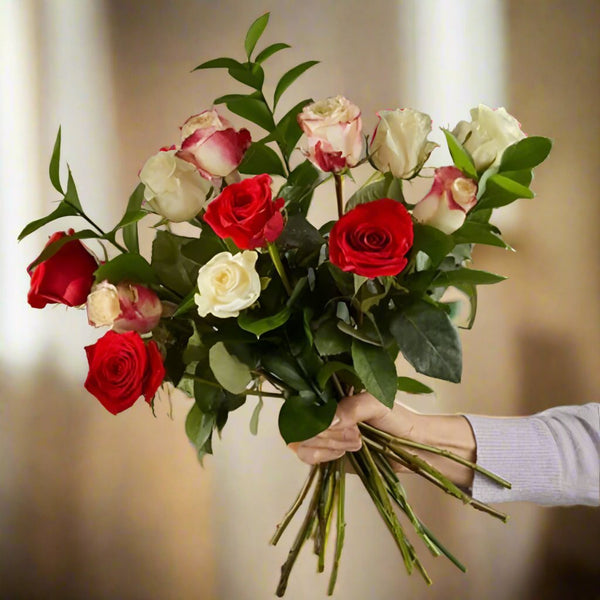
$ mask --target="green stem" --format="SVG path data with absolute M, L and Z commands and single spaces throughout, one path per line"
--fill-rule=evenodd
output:
M 338 173 L 334 173 L 334 177 L 337 203 L 338 215 L 341 219 L 344 213 L 343 196 L 343 179 L 342 175 Z
M 346 525 L 344 511 L 345 489 L 345 474 L 344 457 L 336 461 L 336 485 L 335 494 L 337 501 L 336 524 L 336 542 L 334 558 L 328 586 L 327 594 L 331 596 L 335 588 L 344 541 L 345 535 L 345 529 Z
M 267 247 L 273 263 L 289 296 L 293 295 L 292 294 L 292 288 L 287 277 L 278 249 L 275 244 L 271 242 L 267 242 Z
M 284 395 L 272 392 L 267 392 L 260 390 L 255 389 L 251 389 L 235 395 L 240 396 L 254 396 L 261 397 L 284 398 Z M 183 373 L 182 378 L 192 379 L 193 380 L 206 385 L 217 388 L 222 389 L 223 386 L 216 382 L 210 381 L 190 373 Z

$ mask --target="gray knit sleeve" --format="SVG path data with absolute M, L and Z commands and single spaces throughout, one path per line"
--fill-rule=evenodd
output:
M 556 407 L 529 417 L 500 418 L 465 415 L 474 431 L 477 444 L 477 463 L 511 482 L 513 489 L 507 490 L 475 472 L 472 490 L 473 497 L 487 503 L 526 501 L 544 505 L 571 505 L 575 504 L 600 505 L 600 404 L 592 403 L 579 406 Z

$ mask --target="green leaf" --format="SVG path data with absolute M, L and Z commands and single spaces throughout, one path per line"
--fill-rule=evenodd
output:
M 326 241 L 316 228 L 301 214 L 294 214 L 289 217 L 285 226 L 281 234 L 277 240 L 277 245 L 285 249 L 294 248 L 298 248 L 304 251 L 303 254 L 308 254 L 319 249 Z
M 263 33 L 268 23 L 270 14 L 269 11 L 263 15 L 259 17 L 252 23 L 247 32 L 244 45 L 248 59 L 249 60 L 257 42 Z
M 357 190 L 348 200 L 345 207 L 345 212 L 350 211 L 358 205 L 368 203 L 375 200 L 383 198 L 390 198 L 403 203 L 404 199 L 402 188 L 402 180 L 395 178 L 390 173 L 386 173 L 385 175 L 376 181 L 365 186 Z
M 78 210 L 79 213 L 82 213 L 83 211 L 78 195 L 73 177 L 70 168 L 68 168 L 68 175 L 67 190 L 64 197 L 64 202 L 71 205 Z
M 272 148 L 260 143 L 252 143 L 238 168 L 240 173 L 255 175 L 265 173 L 273 175 L 279 175 L 285 177 L 286 173 L 285 168 L 276 152 Z
M 268 46 L 261 51 L 255 58 L 255 63 L 261 64 L 271 56 L 276 53 L 284 49 L 290 48 L 291 46 L 285 43 L 275 43 Z
M 61 142 L 61 127 L 59 127 L 56 138 L 49 166 L 49 174 L 50 180 L 53 186 L 59 193 L 64 194 L 60 181 L 60 164 Z
M 291 356 L 282 353 L 276 354 L 266 354 L 261 356 L 261 363 L 264 369 L 272 374 L 284 383 L 296 390 L 313 391 L 310 385 L 304 378 L 300 371 L 298 366 Z
M 506 277 L 494 274 L 489 272 L 467 268 L 461 268 L 454 270 L 441 272 L 439 276 L 435 279 L 436 284 L 441 281 L 446 285 L 468 284 L 475 285 L 485 285 L 494 284 L 505 280 Z
M 225 57 L 222 57 L 205 62 L 198 66 L 193 69 L 193 71 L 204 69 L 219 68 L 224 68 L 228 69 L 232 68 L 241 67 L 243 64 L 234 59 Z
M 529 187 L 532 181 L 533 177 L 533 173 L 531 169 L 523 169 L 525 170 L 508 171 L 502 172 L 502 175 L 521 184 L 526 187 Z
M 141 255 L 133 253 L 119 255 L 113 259 L 99 266 L 95 272 L 96 282 L 107 280 L 113 284 L 117 284 L 122 281 L 137 282 L 150 284 L 158 282 L 156 275 L 148 262 Z
M 54 255 L 66 244 L 74 240 L 89 239 L 96 239 L 102 236 L 91 230 L 82 230 L 71 235 L 67 235 L 46 246 L 34 261 L 29 265 L 28 269 L 32 269 L 42 262 L 47 260 Z
M 351 347 L 351 338 L 340 330 L 337 325 L 337 319 L 328 319 L 321 324 L 314 333 L 314 344 L 320 355 L 325 356 L 335 355 L 350 351 Z
M 292 154 L 302 134 L 302 130 L 298 124 L 297 117 L 304 107 L 312 102 L 312 99 L 305 99 L 297 104 L 285 114 L 277 124 L 276 128 L 272 135 L 283 146 L 282 150 L 287 158 Z
M 442 129 L 446 138 L 449 150 L 455 166 L 463 172 L 467 176 L 477 181 L 478 177 L 476 168 L 470 155 L 454 135 L 448 130 Z
M 273 108 L 275 108 L 281 96 L 290 85 L 307 70 L 321 61 L 307 61 L 296 66 L 288 71 L 282 76 L 277 85 L 274 94 Z
M 454 284 L 454 287 L 466 295 L 469 303 L 469 315 L 466 324 L 462 325 L 462 324 L 458 326 L 465 329 L 471 329 L 473 325 L 476 316 L 477 310 L 477 289 L 475 285 L 469 284 Z
M 427 254 L 430 258 L 433 267 L 437 267 L 453 248 L 455 246 L 455 242 L 452 236 L 446 234 L 434 227 L 426 225 L 415 223 L 413 227 L 414 234 L 413 253 L 421 251 Z
M 500 174 L 497 174 L 490 177 L 488 181 L 487 188 L 488 192 L 490 189 L 490 184 L 494 184 L 519 198 L 533 198 L 535 195 L 532 190 L 516 181 Z
M 546 159 L 550 152 L 552 147 L 552 141 L 546 137 L 536 136 L 531 136 L 523 139 L 509 146 L 504 150 L 499 168 L 499 172 L 510 171 L 516 171 L 526 169 L 531 169 L 538 165 Z
M 290 175 L 286 184 L 281 187 L 277 194 L 277 197 L 283 197 L 288 215 L 297 214 L 307 215 L 314 191 L 328 176 L 320 172 L 307 160 L 295 168 Z
M 232 112 L 258 125 L 269 132 L 275 128 L 275 124 L 271 113 L 265 102 L 259 99 L 248 96 L 248 97 L 236 100 L 226 102 L 228 109 Z
M 201 461 L 206 454 L 212 454 L 211 441 L 213 428 L 215 424 L 216 415 L 209 413 L 203 413 L 200 409 L 195 403 L 186 417 L 185 430 L 190 441 L 195 448 L 197 452 L 198 459 Z
M 193 240 L 187 237 L 178 236 L 167 231 L 157 231 L 152 247 L 152 266 L 159 280 L 165 285 L 183 297 L 187 296 L 191 289 L 195 287 L 197 274 L 199 267 L 197 263 L 189 259 L 183 254 L 182 249 Z
M 412 378 L 408 377 L 398 377 L 397 382 L 397 389 L 403 392 L 413 394 L 430 394 L 434 393 L 434 390 L 428 386 Z
M 140 183 L 134 190 L 129 199 L 125 215 L 115 229 L 124 228 L 122 233 L 124 243 L 128 250 L 138 253 L 139 249 L 138 232 L 137 223 L 146 213 L 142 214 L 141 207 L 144 197 L 144 184 Z
M 201 233 L 198 239 L 194 239 L 186 238 L 189 240 L 181 246 L 181 252 L 182 256 L 200 265 L 204 265 L 217 254 L 227 250 L 223 240 L 216 235 L 209 225 L 205 223 L 202 227 Z
M 456 244 L 473 243 L 477 243 L 495 246 L 507 249 L 511 249 L 494 231 L 493 226 L 487 223 L 482 223 L 466 221 L 463 226 L 453 233 L 452 236 Z
M 329 399 L 325 404 L 316 404 L 314 396 L 298 396 L 289 397 L 282 406 L 279 415 L 279 430 L 286 443 L 302 441 L 310 438 L 325 430 L 333 420 L 337 405 L 334 399 Z
M 258 338 L 265 333 L 273 330 L 281 326 L 287 322 L 292 314 L 290 309 L 285 305 L 284 308 L 277 313 L 266 317 L 254 318 L 250 312 L 242 312 L 237 319 L 238 325 L 245 330 L 255 334 Z
M 252 435 L 257 435 L 258 431 L 259 417 L 264 404 L 261 396 L 259 396 L 257 404 L 251 416 L 249 427 L 250 431 Z
M 43 226 L 57 219 L 68 216 L 75 216 L 79 214 L 74 208 L 64 202 L 60 202 L 55 210 L 48 215 L 44 217 L 31 222 L 25 226 L 18 236 L 18 240 L 20 241 Z
M 357 375 L 355 369 L 351 366 L 338 361 L 331 361 L 324 364 L 320 369 L 317 375 L 317 382 L 320 388 L 324 390 L 328 381 L 334 374 L 341 370 L 346 371 L 354 375 Z
M 186 313 L 195 306 L 195 295 L 198 291 L 197 287 L 192 289 L 188 295 L 182 300 L 173 314 L 172 319 Z
M 239 81 L 257 90 L 261 90 L 264 80 L 264 71 L 260 65 L 251 63 L 246 63 L 238 67 L 232 67 L 227 70 L 230 76 Z
M 373 338 L 362 331 L 348 324 L 343 321 L 338 321 L 337 324 L 338 329 L 344 333 L 366 344 L 378 347 L 382 347 L 382 342 Z
M 355 339 L 352 343 L 352 357 L 355 370 L 369 392 L 385 405 L 391 408 L 394 402 L 397 386 L 397 375 L 394 362 L 386 350 L 369 345 Z
M 260 93 L 255 91 L 250 94 L 227 94 L 219 97 L 214 100 L 212 104 L 227 104 L 227 102 L 237 101 L 244 100 L 248 98 L 255 99 L 260 99 L 261 97 Z
M 234 394 L 242 394 L 252 380 L 252 376 L 247 365 L 242 362 L 235 356 L 230 354 L 225 346 L 222 342 L 218 342 L 209 349 L 209 361 L 210 367 L 217 381 L 224 388 Z
M 390 325 L 390 330 L 400 350 L 408 362 L 414 367 L 417 372 L 433 377 L 457 383 L 461 380 L 462 364 L 462 353 L 458 332 L 444 311 L 424 301 L 419 301 L 396 313 L 392 318 Z

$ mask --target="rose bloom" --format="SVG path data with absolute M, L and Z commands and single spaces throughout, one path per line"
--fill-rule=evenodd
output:
M 306 144 L 302 151 L 320 170 L 328 172 L 340 172 L 347 168 L 355 166 L 360 160 L 363 150 L 362 125 L 360 109 L 341 95 L 319 101 L 304 107 L 303 111 L 297 117 L 299 125 L 306 136 Z
M 477 202 L 477 185 L 474 180 L 467 178 L 457 167 L 449 166 L 436 169 L 431 190 L 413 209 L 413 216 L 417 222 L 433 226 L 447 234 L 452 233 L 462 226 L 468 212 Z
M 522 131 L 519 122 L 502 107 L 495 110 L 481 104 L 476 108 L 471 109 L 471 122 L 460 121 L 452 132 L 471 155 L 477 170 L 479 171 L 500 163 L 504 150 L 510 145 L 526 137 Z
M 109 412 L 116 414 L 132 406 L 140 396 L 144 396 L 146 402 L 150 403 L 164 378 L 165 371 L 161 356 L 155 341 L 150 341 L 146 345 L 137 332 L 118 333 L 110 330 L 94 344 L 85 348 L 89 366 L 89 372 L 84 385 L 87 390 L 96 397 Z
M 395 110 L 386 110 L 378 112 L 379 121 L 373 134 L 370 146 L 370 158 L 375 168 L 384 173 L 391 172 L 394 177 L 407 179 L 415 175 L 426 161 L 437 144 L 426 139 L 431 131 L 431 119 L 428 115 L 412 109 L 397 109 Z
M 204 178 L 193 165 L 177 156 L 175 150 L 165 150 L 159 152 L 147 160 L 139 174 L 140 179 L 145 186 L 144 198 L 156 212 L 170 221 L 175 222 L 184 222 L 196 216 L 204 206 L 209 192 L 212 187 L 211 182 Z
M 210 313 L 219 318 L 237 317 L 241 310 L 250 306 L 258 299 L 261 289 L 260 278 L 254 266 L 258 257 L 256 252 L 247 250 L 234 256 L 228 252 L 222 252 L 214 256 L 210 261 L 200 268 L 197 279 L 198 293 L 194 297 L 198 310 L 199 316 L 204 317 Z
M 232 238 L 237 247 L 244 249 L 252 249 L 265 246 L 267 242 L 273 242 L 281 234 L 284 224 L 283 217 L 281 212 L 284 202 L 283 198 L 272 200 L 271 186 L 272 180 L 268 174 L 262 174 L 227 186 L 220 195 L 208 205 L 204 219 L 221 238 Z
M 89 323 L 95 327 L 110 326 L 115 332 L 136 331 L 141 334 L 150 332 L 159 323 L 162 313 L 162 304 L 155 292 L 140 284 L 121 282 L 116 286 L 104 280 L 93 287 L 87 299 L 86 306 Z
M 182 141 L 179 156 L 195 165 L 198 170 L 207 178 L 216 177 L 225 177 L 237 169 L 251 143 L 250 133 L 245 129 L 236 131 L 228 120 L 220 116 L 216 110 L 206 110 L 200 114 L 190 117 L 181 128 Z
M 27 270 L 30 276 L 30 288 L 28 294 L 28 303 L 34 308 L 43 308 L 50 303 L 58 303 L 73 307 L 84 304 L 94 281 L 94 273 L 98 266 L 96 259 L 79 240 L 73 240 L 66 243 L 53 255 L 33 268 L 29 266 Z M 67 235 L 73 235 L 75 230 L 71 229 L 66 232 L 56 232 L 50 238 L 46 246 L 61 239 Z
M 382 276 L 399 274 L 407 264 L 406 255 L 413 243 L 413 228 L 411 216 L 401 203 L 387 197 L 357 206 L 339 219 L 332 228 L 329 240 L 329 255 L 331 263 L 346 271 L 371 278 Z

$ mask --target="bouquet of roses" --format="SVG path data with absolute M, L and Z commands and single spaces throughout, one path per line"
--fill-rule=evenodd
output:
M 267 13 L 253 22 L 245 38 L 246 59 L 220 58 L 203 63 L 197 69 L 222 68 L 251 91 L 217 97 L 214 102 L 265 130 L 263 138 L 253 141 L 247 129 L 237 129 L 214 108 L 191 117 L 182 125 L 180 143 L 162 149 L 145 162 L 121 220 L 109 231 L 100 230 L 82 207 L 70 169 L 64 189 L 60 174 L 60 129 L 50 163 L 50 181 L 62 198 L 52 213 L 24 227 L 21 238 L 62 217 L 80 217 L 92 227 L 55 233 L 28 269 L 32 281 L 28 301 L 36 309 L 52 303 L 86 307 L 89 324 L 110 329 L 93 345 L 85 348 L 90 369 L 84 386 L 114 415 L 132 406 L 141 396 L 151 405 L 160 385 L 174 386 L 195 400 L 186 421 L 186 432 L 201 458 L 212 451 L 213 431 L 222 431 L 230 413 L 252 396 L 259 398 L 250 426 L 254 433 L 264 398 L 280 400 L 279 429 L 286 443 L 308 439 L 329 427 L 341 397 L 364 389 L 390 408 L 398 390 L 415 394 L 432 392 L 429 387 L 416 379 L 398 376 L 395 362 L 400 353 L 417 373 L 454 382 L 461 379 L 461 348 L 456 324 L 457 303 L 448 300 L 447 289 L 460 290 L 471 306 L 465 327 L 471 327 L 476 313 L 477 285 L 498 283 L 503 277 L 469 267 L 474 243 L 509 248 L 490 219 L 493 209 L 532 195 L 532 169 L 547 157 L 552 143 L 544 137 L 525 137 L 517 121 L 502 108 L 494 110 L 482 105 L 471 111 L 471 121 L 443 131 L 454 164 L 422 171 L 436 144 L 428 140 L 432 119 L 413 109 L 381 110 L 374 133 L 364 136 L 360 109 L 344 97 L 302 101 L 280 116 L 276 105 L 291 84 L 317 61 L 307 61 L 290 69 L 279 79 L 271 102 L 263 95 L 264 62 L 289 45 L 275 42 L 255 55 L 255 47 L 269 20 Z M 434 555 L 444 554 L 462 570 L 463 566 L 418 518 L 389 462 L 396 461 L 466 503 L 504 519 L 504 515 L 475 500 L 411 450 L 416 447 L 455 459 L 509 487 L 508 483 L 457 456 L 361 425 L 362 449 L 347 456 L 397 543 L 408 572 L 416 568 L 429 581 L 399 518 L 395 505 Z M 312 467 L 296 501 L 277 528 L 274 544 L 309 495 L 307 512 L 282 571 L 277 594 L 283 596 L 292 567 L 303 543 L 312 536 L 321 572 L 332 522 L 337 532 L 328 593 L 333 592 L 344 539 L 344 459 Z M 340 218 L 317 228 L 307 218 L 315 188 L 329 185 Z M 373 174 L 347 199 L 342 182 L 359 165 L 369 162 Z M 404 197 L 403 182 L 426 173 L 434 179 L 424 198 Z M 150 261 L 139 253 L 138 224 L 142 219 L 152 222 L 155 232 Z M 186 222 L 194 228 L 191 237 L 174 233 L 170 224 Z M 105 251 L 101 261 L 82 242 L 95 239 Z

